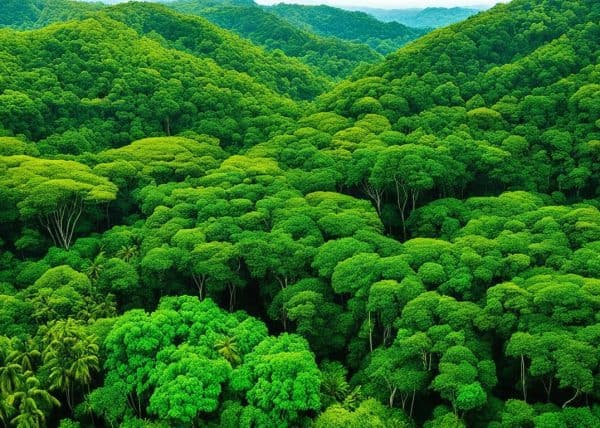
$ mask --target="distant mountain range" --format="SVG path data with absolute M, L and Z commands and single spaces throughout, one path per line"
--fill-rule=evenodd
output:
M 356 7 L 348 6 L 339 6 L 339 8 L 352 11 L 358 11 L 365 12 L 383 22 L 396 22 L 409 27 L 418 28 L 437 28 L 461 21 L 488 8 L 484 6 L 458 7 L 448 8 L 440 7 L 396 9 L 391 9 L 373 8 L 360 6 Z M 225 6 L 257 6 L 253 0 L 199 0 L 198 3 L 205 7 L 212 5 Z M 270 7 L 264 7 L 273 12 L 282 12 L 288 16 L 290 9 L 298 8 L 301 5 L 289 3 L 281 3 Z M 103 3 L 108 4 L 115 4 L 130 1 L 128 0 L 99 0 Z M 170 3 L 178 1 L 176 0 L 155 0 L 155 2 L 164 3 Z M 323 6 L 314 6 L 318 11 L 327 13 Z M 90 2 L 98 0 L 81 0 Z
M 345 9 L 365 12 L 384 22 L 397 22 L 406 26 L 416 28 L 434 28 L 443 27 L 463 20 L 484 10 L 484 7 L 474 7 L 470 8 L 456 7 L 451 8 L 433 7 L 421 9 L 383 9 L 363 7 L 348 7 Z

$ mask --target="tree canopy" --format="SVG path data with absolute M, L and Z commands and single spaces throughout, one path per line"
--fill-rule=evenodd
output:
M 0 29 L 0 422 L 7 427 L 397 427 L 600 427 L 600 118 L 600 7 L 597 1 L 514 0 L 451 26 L 434 30 L 383 58 L 376 50 L 387 52 L 421 33 L 330 7 L 277 6 L 264 8 L 245 0 L 179 0 L 165 5 L 134 3 L 113 6 L 57 0 L 6 1 Z

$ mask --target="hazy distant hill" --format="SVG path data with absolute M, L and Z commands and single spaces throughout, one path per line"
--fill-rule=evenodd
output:
M 394 21 L 413 28 L 437 28 L 461 21 L 481 11 L 481 9 L 456 7 L 452 8 L 436 8 L 414 9 L 387 9 L 365 8 L 361 7 L 359 8 L 348 8 L 351 10 L 356 10 L 363 11 L 382 21 L 387 22 Z
M 350 11 L 324 5 L 316 6 L 310 6 L 280 3 L 265 9 L 293 24 L 323 36 L 331 36 L 359 43 L 364 43 L 381 53 L 386 54 L 396 50 L 404 44 L 425 34 L 426 30 L 407 27 L 397 22 L 382 22 L 371 15 L 358 11 Z

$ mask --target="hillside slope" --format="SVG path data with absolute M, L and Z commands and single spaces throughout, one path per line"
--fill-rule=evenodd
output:
M 51 23 L 64 21 L 81 18 L 89 13 L 102 9 L 104 5 L 97 3 L 89 3 L 77 1 L 65 0 L 3 0 L 2 9 L 0 16 L 0 27 L 8 27 L 22 29 L 30 29 L 43 27 Z
M 341 84 L 323 99 L 326 104 L 335 100 L 355 101 L 357 93 L 352 94 L 353 90 L 362 88 L 369 91 L 371 96 L 382 96 L 387 88 L 405 88 L 419 78 L 419 86 L 409 98 L 412 113 L 435 105 L 433 92 L 438 85 L 451 83 L 459 88 L 461 96 L 465 101 L 478 94 L 482 95 L 488 103 L 492 103 L 513 89 L 532 90 L 534 85 L 554 82 L 595 62 L 596 47 L 593 39 L 597 27 L 594 22 L 600 12 L 600 5 L 590 0 L 561 2 L 561 7 L 557 7 L 551 0 L 546 0 L 534 6 L 527 0 L 514 0 L 511 4 L 499 5 L 487 13 L 483 13 L 468 20 L 431 33 L 392 54 L 384 61 L 364 73 L 361 79 Z M 367 81 L 377 81 L 380 92 L 364 85 Z
M 460 158 L 471 155 L 465 175 L 454 185 L 477 192 L 515 188 L 547 192 L 558 190 L 571 194 L 593 195 L 600 182 L 598 164 L 591 161 L 589 154 L 596 151 L 600 137 L 599 78 L 600 3 L 593 1 L 543 1 L 515 0 L 509 4 L 499 5 L 466 21 L 431 33 L 403 48 L 372 68 L 360 78 L 342 83 L 318 100 L 319 109 L 355 120 L 374 115 L 399 134 L 389 141 L 420 143 L 437 147 Z M 361 142 L 366 136 L 352 132 L 352 127 L 339 132 L 341 141 Z M 452 186 L 447 178 L 440 186 Z M 421 193 L 420 198 L 433 197 Z
M 4 15 L 11 28 L 24 29 L 40 28 L 53 23 L 94 16 L 99 13 L 125 24 L 142 36 L 151 37 L 167 48 L 172 48 L 193 54 L 201 58 L 214 60 L 217 64 L 225 69 L 246 73 L 280 94 L 284 94 L 296 99 L 312 99 L 331 86 L 331 82 L 324 73 L 297 60 L 280 53 L 270 53 L 233 33 L 217 26 L 200 17 L 179 14 L 163 5 L 146 2 L 130 2 L 112 7 L 108 7 L 99 3 L 90 4 L 66 0 L 29 0 L 19 3 L 11 1 L 10 14 Z M 27 18 L 32 10 L 36 11 L 31 18 Z
M 352 12 L 337 8 L 323 5 L 319 6 L 307 6 L 281 3 L 267 8 L 269 12 L 281 17 L 293 24 L 323 36 L 332 36 L 354 42 L 366 44 L 383 54 L 392 52 L 408 42 L 417 38 L 426 33 L 426 30 L 411 28 L 396 22 L 384 23 L 363 12 Z
M 7 428 L 79 427 L 474 428 L 600 428 L 600 6 L 597 0 L 515 0 L 418 39 L 373 66 L 361 68 L 314 103 L 292 101 L 256 81 L 272 82 L 260 70 L 235 62 L 237 40 L 198 19 L 185 20 L 163 8 L 133 4 L 31 31 L 0 29 L 0 419 Z M 266 58 L 250 52 L 251 61 Z
M 236 6 L 215 4 L 214 2 L 199 0 L 178 0 L 166 5 L 182 13 L 199 15 L 222 27 L 233 31 L 257 44 L 271 51 L 280 50 L 288 56 L 296 58 L 311 66 L 316 67 L 331 77 L 336 78 L 342 78 L 347 76 L 361 63 L 375 63 L 381 60 L 382 56 L 374 50 L 364 45 L 350 42 L 331 37 L 323 37 L 297 27 L 283 19 L 257 6 Z
M 312 99 L 330 86 L 329 80 L 317 69 L 306 65 L 298 60 L 279 53 L 269 53 L 229 31 L 222 29 L 200 17 L 179 14 L 162 5 L 145 3 L 129 3 L 105 9 L 104 13 L 111 18 L 122 22 L 142 35 L 147 35 L 156 39 L 168 47 L 191 53 L 201 58 L 212 59 L 223 68 L 245 73 L 277 92 L 288 95 L 296 99 Z
M 99 16 L 86 20 L 53 25 L 43 29 L 26 32 L 0 30 L 0 55 L 2 59 L 2 80 L 3 92 L 0 96 L 0 125 L 14 134 L 24 134 L 32 140 L 50 139 L 49 144 L 56 144 L 66 134 L 71 145 L 67 152 L 77 152 L 122 144 L 145 136 L 171 134 L 187 130 L 205 133 L 221 138 L 224 145 L 241 145 L 265 138 L 270 126 L 276 128 L 299 114 L 298 107 L 289 99 L 282 97 L 245 74 L 223 69 L 212 60 L 199 58 L 183 52 L 166 48 L 157 42 L 141 36 L 123 24 L 105 17 Z

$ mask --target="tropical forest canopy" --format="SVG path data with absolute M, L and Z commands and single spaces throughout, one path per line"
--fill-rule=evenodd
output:
M 7 0 L 0 5 L 0 241 L 0 422 L 7 427 L 319 427 L 444 427 L 594 428 L 600 425 L 600 4 L 594 0 L 515 0 L 429 33 L 332 8 L 291 6 L 259 7 L 252 2 L 184 0 L 163 4 L 135 2 L 113 6 L 58 0 Z

